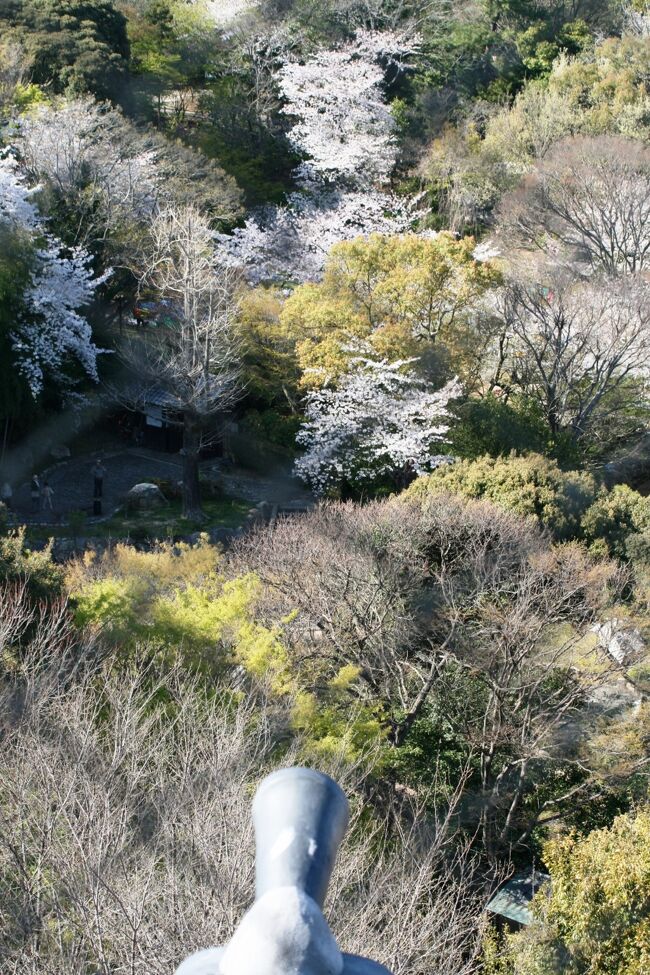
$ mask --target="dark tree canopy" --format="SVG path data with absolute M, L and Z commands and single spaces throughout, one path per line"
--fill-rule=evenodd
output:
M 18 36 L 24 45 L 31 64 L 32 81 L 57 94 L 68 90 L 79 92 L 88 91 L 103 99 L 122 101 L 126 98 L 129 49 L 126 28 L 126 19 L 110 0 L 7 0 L 0 15 L 0 33 L 10 30 Z
M 0 423 L 6 429 L 5 425 L 21 424 L 30 418 L 34 408 L 27 384 L 22 375 L 16 368 L 16 363 L 10 338 L 10 333 L 21 310 L 21 293 L 16 284 L 26 285 L 29 277 L 30 255 L 26 242 L 0 222 Z M 2 441 L 3 433 L 0 429 L 0 445 Z

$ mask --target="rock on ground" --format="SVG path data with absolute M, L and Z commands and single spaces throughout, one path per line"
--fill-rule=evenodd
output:
M 163 506 L 167 503 L 165 498 L 160 489 L 157 485 L 150 483 L 140 483 L 133 486 L 127 493 L 125 497 L 125 502 L 128 509 L 145 510 L 152 509 Z

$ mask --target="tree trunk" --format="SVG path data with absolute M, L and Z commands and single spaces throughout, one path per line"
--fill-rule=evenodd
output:
M 182 503 L 182 517 L 199 522 L 206 517 L 201 506 L 199 474 L 200 429 L 194 417 L 186 415 L 184 419 L 183 432 L 183 480 Z

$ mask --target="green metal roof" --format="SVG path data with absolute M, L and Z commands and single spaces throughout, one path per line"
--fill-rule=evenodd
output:
M 499 889 L 487 905 L 487 910 L 523 925 L 531 924 L 533 917 L 529 907 L 534 895 L 541 886 L 550 880 L 549 875 L 536 871 L 517 874 Z

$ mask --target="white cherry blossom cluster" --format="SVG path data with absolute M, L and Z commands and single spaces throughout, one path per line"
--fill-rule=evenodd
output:
M 399 360 L 391 363 L 359 358 L 335 388 L 326 388 L 309 393 L 306 411 L 306 420 L 296 440 L 306 451 L 295 464 L 296 473 L 320 495 L 345 480 L 352 483 L 369 483 L 379 478 L 407 471 L 416 474 L 426 473 L 450 459 L 437 451 L 444 445 L 448 427 L 448 403 L 463 392 L 456 378 L 434 392 L 408 368 L 416 360 Z
M 95 208 L 101 206 L 108 222 L 115 223 L 121 215 L 146 217 L 154 211 L 160 189 L 161 177 L 158 165 L 158 153 L 117 111 L 97 102 L 90 95 L 39 106 L 18 121 L 16 136 L 21 155 L 29 172 L 48 179 L 57 190 L 77 192 L 80 186 L 86 185 L 84 199 L 79 201 L 79 207 Z
M 232 235 L 216 235 L 225 263 L 244 268 L 250 282 L 256 284 L 270 280 L 292 284 L 319 279 L 328 253 L 334 244 L 372 233 L 393 234 L 404 233 L 411 227 L 416 215 L 416 201 L 412 198 L 377 192 L 331 190 L 320 193 L 297 192 L 290 195 L 285 206 L 267 208 L 250 218 L 244 227 L 236 229 Z
M 278 74 L 279 86 L 286 100 L 284 112 L 297 120 L 288 134 L 295 147 L 307 157 L 293 173 L 301 189 L 289 195 L 286 205 L 261 209 L 231 235 L 217 236 L 226 261 L 244 267 L 251 282 L 273 281 L 294 284 L 320 278 L 327 253 L 334 243 L 377 232 L 394 235 L 411 229 L 416 218 L 418 199 L 396 196 L 386 188 L 397 157 L 394 122 L 383 94 L 384 65 L 398 63 L 401 54 L 411 52 L 413 45 L 394 32 L 358 31 L 354 40 L 337 50 L 321 50 L 305 63 L 285 62 Z
M 377 50 L 370 42 L 374 36 L 366 32 L 359 32 L 355 40 L 337 50 L 321 50 L 305 63 L 292 61 L 284 64 L 278 75 L 279 89 L 285 100 L 284 113 L 298 119 L 287 135 L 295 148 L 308 156 L 308 161 L 300 168 L 299 175 L 307 179 L 318 177 L 359 187 L 386 183 L 394 166 L 396 157 L 395 125 L 381 88 L 385 73 L 377 59 Z
M 8 155 L 0 160 L 0 222 L 27 236 L 32 248 L 32 264 L 29 283 L 22 296 L 22 312 L 9 337 L 20 370 L 26 378 L 33 396 L 37 397 L 42 390 L 46 374 L 55 379 L 64 391 L 69 382 L 65 375 L 65 367 L 71 359 L 77 361 L 90 378 L 97 380 L 97 356 L 99 351 L 92 340 L 91 327 L 79 310 L 91 303 L 96 287 L 108 277 L 94 278 L 90 265 L 90 255 L 80 247 L 71 251 L 65 248 L 60 240 L 47 232 L 32 199 L 35 189 L 28 187 L 14 159 Z

